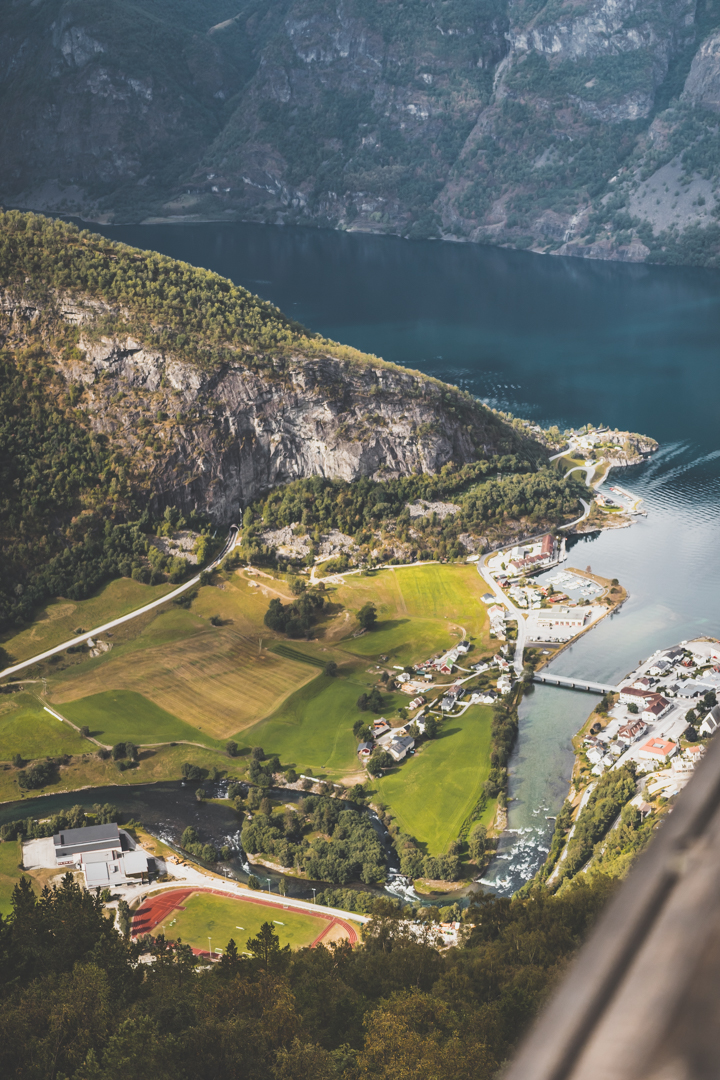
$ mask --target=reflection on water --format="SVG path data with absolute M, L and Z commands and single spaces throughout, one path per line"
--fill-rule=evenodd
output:
M 648 434 L 662 444 L 650 463 L 624 471 L 621 483 L 644 498 L 648 516 L 631 527 L 579 540 L 567 561 L 620 580 L 630 593 L 621 611 L 603 621 L 557 659 L 552 670 L 613 682 L 654 649 L 701 634 L 718 634 L 720 475 L 720 440 L 716 416 L 720 390 L 720 274 L 699 269 L 640 266 L 547 257 L 464 244 L 410 243 L 393 238 L 256 225 L 211 223 L 194 225 L 102 227 L 105 234 L 216 270 L 275 303 L 313 329 L 393 361 L 453 382 L 493 405 L 544 424 L 577 427 L 589 421 Z M 541 818 L 557 813 L 567 792 L 572 762 L 570 738 L 593 706 L 586 695 L 540 686 L 522 703 L 520 739 L 511 763 L 509 826 L 514 829 L 503 842 L 500 874 L 510 891 L 533 867 L 532 848 L 545 845 L 548 831 Z

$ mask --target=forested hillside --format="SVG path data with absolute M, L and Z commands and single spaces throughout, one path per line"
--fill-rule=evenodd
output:
M 610 891 L 608 881 L 576 885 L 562 897 L 512 901 L 481 897 L 467 911 L 468 938 L 465 947 L 442 951 L 404 927 L 392 902 L 381 901 L 362 945 L 307 949 L 293 954 L 280 949 L 275 929 L 269 924 L 246 942 L 239 928 L 237 943 L 215 942 L 225 955 L 211 970 L 199 970 L 188 946 L 170 947 L 163 937 L 135 944 L 122 937 L 105 916 L 102 901 L 73 884 L 69 874 L 58 889 L 35 898 L 26 880 L 14 890 L 14 913 L 0 925 L 0 1073 L 6 1077 L 65 1077 L 70 1080 L 196 1080 L 200 1077 L 287 1080 L 425 1080 L 490 1080 L 512 1052 L 528 1024 L 586 934 Z
M 84 0 L 18 0 L 0 10 L 0 200 L 6 205 L 77 212 L 96 220 L 239 218 L 460 239 L 603 258 L 716 264 L 720 247 L 716 193 L 720 160 L 720 0 L 403 0 L 276 0 L 269 6 L 254 0 L 109 0 L 101 5 Z
M 547 449 L 519 422 L 511 423 L 462 391 L 309 333 L 273 307 L 216 274 L 148 252 L 113 243 L 67 223 L 12 211 L 0 214 L 0 554 L 0 626 L 29 619 L 40 602 L 56 594 L 82 600 L 106 580 L 120 575 L 176 581 L 179 567 L 149 559 L 148 536 L 162 527 L 223 528 L 240 519 L 248 504 L 289 483 L 267 521 L 306 519 L 315 495 L 296 485 L 321 475 L 335 500 L 334 480 L 347 492 L 334 509 L 326 500 L 321 512 L 322 524 L 341 523 L 355 534 L 370 520 L 405 519 L 405 501 L 420 494 L 467 495 L 466 511 L 442 550 L 453 549 L 460 527 L 511 535 L 573 519 L 583 487 L 577 479 L 563 480 L 547 463 Z M 370 487 L 354 488 L 359 478 L 370 478 Z M 414 473 L 413 484 L 395 483 Z

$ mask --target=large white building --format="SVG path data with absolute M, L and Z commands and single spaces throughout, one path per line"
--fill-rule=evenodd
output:
M 52 837 L 56 866 L 67 866 L 83 870 L 87 888 L 105 888 L 126 883 L 130 880 L 144 877 L 148 872 L 148 857 L 142 849 L 123 850 L 122 837 L 116 823 L 63 830 Z

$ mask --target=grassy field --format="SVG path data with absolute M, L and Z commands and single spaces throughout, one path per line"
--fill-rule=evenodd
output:
M 341 648 L 355 655 L 365 657 L 387 655 L 392 662 L 404 664 L 422 659 L 431 654 L 448 648 L 460 638 L 466 636 L 473 641 L 478 652 L 489 647 L 488 624 L 486 610 L 480 599 L 486 590 L 486 585 L 473 565 L 430 565 L 382 571 L 370 575 L 349 577 L 332 594 L 348 612 L 355 612 L 368 601 L 375 604 L 378 614 L 378 624 L 373 631 L 358 638 L 347 637 L 338 643 Z M 340 627 L 331 629 L 330 635 L 334 637 Z
M 262 746 L 267 754 L 278 754 L 283 765 L 291 765 L 299 772 L 309 772 L 315 775 L 324 775 L 331 779 L 339 779 L 349 771 L 357 768 L 356 743 L 352 730 L 355 720 L 373 721 L 374 714 L 358 710 L 356 702 L 361 693 L 367 689 L 367 683 L 353 678 L 335 678 L 319 674 L 310 684 L 297 691 L 271 717 L 243 733 L 243 738 L 253 744 Z M 407 701 L 406 695 L 385 694 L 390 714 Z
M 19 867 L 19 846 L 16 841 L 0 842 L 0 915 L 7 916 L 12 910 L 11 899 L 13 890 L 22 873 Z
M 321 932 L 325 923 L 320 918 L 295 911 L 268 907 L 248 901 L 204 893 L 195 893 L 185 901 L 184 909 L 173 912 L 164 926 L 166 936 L 174 940 L 181 938 L 184 943 L 198 949 L 208 950 L 208 935 L 212 940 L 212 950 L 224 950 L 231 937 L 242 953 L 245 949 L 247 940 L 257 935 L 263 922 L 272 923 L 282 946 L 289 945 L 294 949 L 309 946 Z M 158 926 L 153 933 L 162 933 L 162 926 Z
M 211 746 L 217 743 L 163 709 L 138 692 L 125 690 L 110 690 L 67 703 L 63 707 L 63 714 L 80 727 L 87 724 L 93 737 L 108 745 L 130 740 L 138 745 L 175 741 L 198 741 Z
M 446 718 L 439 737 L 424 745 L 423 750 L 376 783 L 376 798 L 388 805 L 402 829 L 426 845 L 430 854 L 443 854 L 452 840 L 456 839 L 461 826 L 480 798 L 483 785 L 489 774 L 490 741 L 492 712 L 489 706 L 472 706 L 461 718 Z
M 19 662 L 75 636 L 78 629 L 83 632 L 128 613 L 164 595 L 175 587 L 168 583 L 152 587 L 128 578 L 121 578 L 106 585 L 95 596 L 83 601 L 74 601 L 58 598 L 47 605 L 31 627 L 0 642 L 14 661 Z
M 0 760 L 9 761 L 18 753 L 26 759 L 65 754 L 82 754 L 94 748 L 70 726 L 59 721 L 46 712 L 37 700 L 29 692 L 2 699 L 0 710 Z

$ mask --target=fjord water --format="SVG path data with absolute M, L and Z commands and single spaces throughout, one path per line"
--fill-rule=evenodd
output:
M 281 307 L 288 315 L 327 336 L 458 385 L 494 406 L 560 429 L 590 421 L 651 435 L 661 446 L 651 462 L 610 476 L 643 497 L 649 515 L 630 528 L 585 538 L 574 546 L 568 563 L 619 579 L 631 594 L 623 608 L 562 654 L 552 667 L 560 673 L 616 681 L 652 650 L 701 634 L 717 635 L 720 574 L 720 273 L 689 268 L 652 267 L 549 257 L 474 246 L 248 224 L 210 224 L 101 227 L 105 235 L 215 270 Z M 570 740 L 592 708 L 588 695 L 539 686 L 522 703 L 519 743 L 511 764 L 509 825 L 522 833 L 508 844 L 494 874 L 502 891 L 513 891 L 537 864 L 538 851 L 567 792 L 573 760 Z

